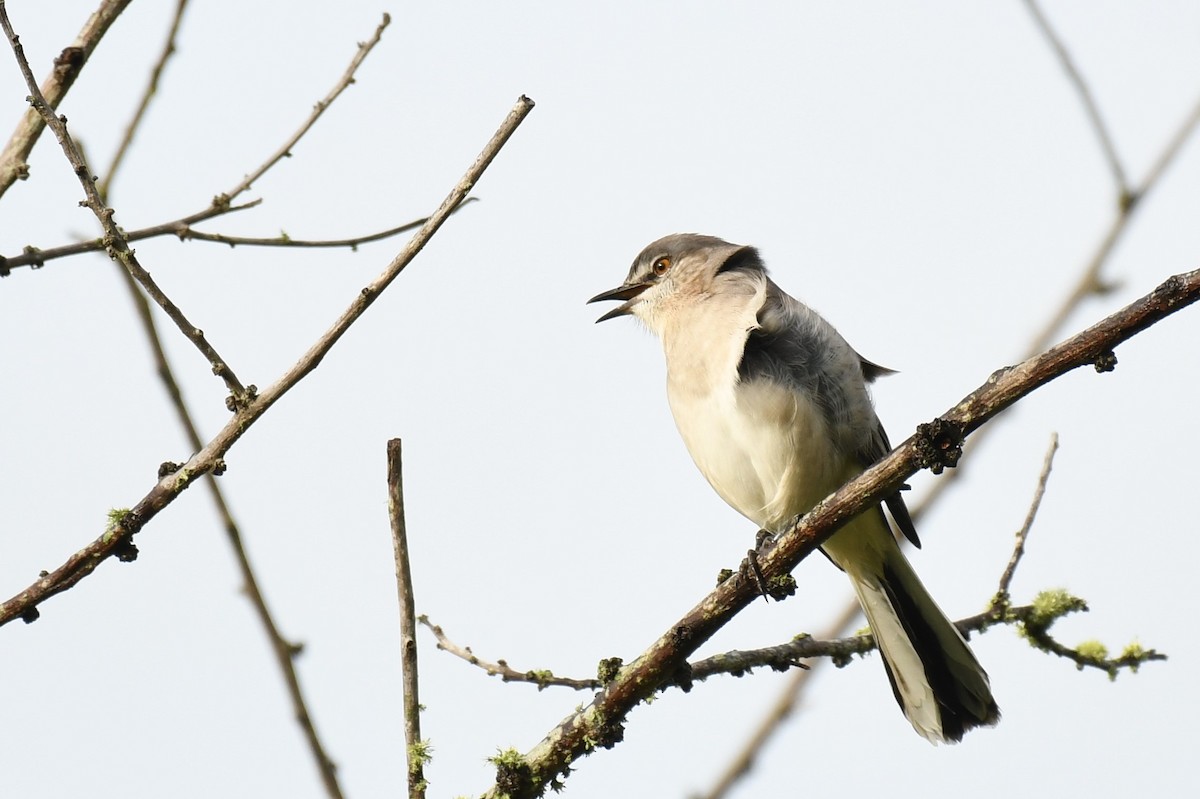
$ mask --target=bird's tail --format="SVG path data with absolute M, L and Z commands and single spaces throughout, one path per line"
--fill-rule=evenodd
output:
M 990 690 L 988 677 L 962 636 L 936 604 L 897 545 L 886 550 L 878 568 L 847 568 L 848 572 L 878 645 L 896 698 L 906 716 L 918 733 L 932 742 L 957 742 L 973 727 L 994 725 L 999 719 L 1000 712 Z

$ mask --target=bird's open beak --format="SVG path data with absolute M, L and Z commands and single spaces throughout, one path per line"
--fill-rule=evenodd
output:
M 597 295 L 587 301 L 587 305 L 598 301 L 617 300 L 624 301 L 621 305 L 606 313 L 597 319 L 596 323 L 621 316 L 631 314 L 636 298 L 651 286 L 651 283 L 640 283 L 631 285 L 624 285 Z

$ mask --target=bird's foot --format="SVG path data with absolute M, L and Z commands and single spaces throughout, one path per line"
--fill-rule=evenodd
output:
M 738 577 L 742 580 L 753 580 L 758 592 L 767 601 L 773 599 L 781 601 L 795 593 L 796 584 L 791 575 L 779 575 L 768 580 L 763 571 L 758 559 L 767 553 L 775 543 L 778 536 L 766 530 L 759 530 L 755 538 L 756 548 L 748 551 L 747 556 L 739 566 Z
M 755 548 L 748 551 L 746 559 L 742 563 L 739 569 L 739 576 L 743 579 L 753 579 L 761 595 L 768 601 L 771 596 L 766 579 L 758 562 L 758 556 L 764 553 L 775 542 L 776 536 L 768 530 L 760 529 L 755 536 Z
M 769 603 L 770 597 L 765 576 L 758 562 L 758 550 L 752 549 L 747 551 L 747 556 L 742 562 L 738 571 L 739 579 L 744 580 L 753 579 L 761 596 Z
M 774 533 L 764 529 L 760 529 L 756 534 L 755 539 L 755 552 L 759 553 L 763 553 L 768 547 L 774 543 L 777 537 Z

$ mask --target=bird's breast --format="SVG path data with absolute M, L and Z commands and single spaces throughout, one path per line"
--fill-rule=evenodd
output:
M 821 414 L 807 396 L 766 380 L 738 384 L 735 370 L 728 380 L 699 391 L 690 382 L 668 378 L 668 393 L 671 409 L 680 433 L 696 465 L 714 489 L 728 504 L 764 529 L 776 531 L 817 502 L 837 486 L 838 463 Z

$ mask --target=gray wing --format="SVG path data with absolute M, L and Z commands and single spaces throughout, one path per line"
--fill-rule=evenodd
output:
M 831 430 L 844 428 L 848 409 L 857 398 L 849 396 L 847 381 L 839 378 L 839 370 L 845 371 L 838 361 L 848 347 L 834 329 L 817 314 L 794 300 L 769 281 L 767 294 L 757 314 L 758 327 L 749 331 L 738 368 L 739 381 L 765 379 L 792 386 L 814 397 Z M 857 442 L 854 455 L 865 470 L 892 450 L 880 420 L 869 407 L 869 400 L 863 399 L 873 429 L 868 432 L 858 429 L 851 439 Z M 884 500 L 898 527 L 908 540 L 919 548 L 920 542 L 902 496 L 897 492 Z M 865 383 L 895 372 L 869 361 L 851 350 Z
M 847 408 L 851 401 L 845 380 L 839 379 L 838 352 L 835 339 L 836 332 L 819 316 L 784 293 L 768 280 L 766 298 L 757 313 L 757 326 L 749 331 L 738 368 L 739 381 L 745 383 L 763 379 L 791 387 L 812 397 L 832 432 L 843 427 Z
M 915 547 L 920 548 L 921 544 L 910 514 L 901 493 L 898 491 L 884 498 L 887 507 L 901 532 Z M 888 454 L 891 450 L 891 446 L 881 421 L 876 417 L 874 434 L 871 438 L 869 444 L 858 451 L 858 458 L 864 469 L 868 468 Z

